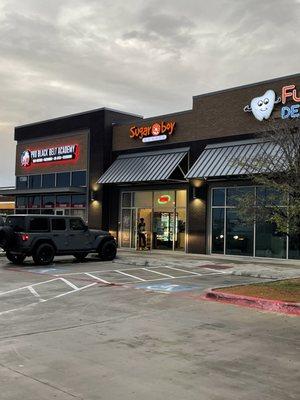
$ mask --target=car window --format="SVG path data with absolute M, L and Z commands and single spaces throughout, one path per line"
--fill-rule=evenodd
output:
M 52 230 L 61 231 L 62 231 L 66 230 L 66 223 L 65 219 L 61 218 L 54 218 L 56 219 L 52 219 Z
M 73 230 L 80 231 L 85 230 L 85 226 L 86 227 L 83 221 L 79 218 L 74 218 L 70 219 L 70 229 Z
M 5 222 L 5 223 L 6 226 L 10 226 L 15 232 L 23 232 L 26 230 L 25 227 L 25 218 L 23 217 L 13 216 L 15 217 L 8 217 Z
M 29 231 L 31 232 L 35 232 L 35 231 L 39 232 L 44 231 L 48 231 L 49 229 L 49 227 L 48 218 L 40 217 L 34 217 L 29 219 Z

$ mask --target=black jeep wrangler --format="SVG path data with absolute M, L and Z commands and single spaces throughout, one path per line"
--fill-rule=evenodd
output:
M 99 230 L 90 230 L 80 217 L 53 216 L 43 215 L 10 215 L 1 223 L 0 230 L 0 246 L 6 253 L 8 260 L 16 264 L 22 264 L 27 256 L 32 256 L 36 265 L 47 265 L 52 263 L 55 255 L 72 255 L 77 259 L 81 261 L 90 253 L 97 253 L 101 260 L 113 260 L 116 255 L 117 247 L 114 238 L 107 232 Z

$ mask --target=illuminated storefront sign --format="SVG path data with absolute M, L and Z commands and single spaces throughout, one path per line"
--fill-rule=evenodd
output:
M 300 96 L 298 96 L 296 86 L 294 85 L 289 85 L 282 87 L 281 96 L 276 98 L 275 90 L 267 90 L 262 96 L 256 97 L 252 99 L 250 105 L 245 106 L 244 109 L 245 112 L 252 112 L 254 116 L 257 120 L 261 121 L 269 119 L 271 115 L 275 105 L 281 103 L 282 105 L 280 113 L 281 118 L 284 119 L 293 118 L 291 119 L 300 118 Z M 294 102 L 297 104 L 287 105 L 285 104 L 289 101 L 290 102 Z
M 130 129 L 130 138 L 138 139 L 142 139 L 144 143 L 150 142 L 161 141 L 165 140 L 174 133 L 176 123 L 173 121 L 166 122 L 162 120 L 161 122 L 153 124 L 149 126 L 139 126 L 141 127 L 133 126 Z
M 171 200 L 171 196 L 169 195 L 162 195 L 158 198 L 157 202 L 158 200 L 158 204 L 163 205 L 169 203 Z
M 40 149 L 30 150 L 28 149 L 22 152 L 20 160 L 22 167 L 28 167 L 34 164 L 57 162 L 72 160 L 77 159 L 78 147 L 77 143 L 70 145 L 66 145 L 54 147 Z

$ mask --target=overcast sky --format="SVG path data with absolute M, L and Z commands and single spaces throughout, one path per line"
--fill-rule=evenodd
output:
M 13 139 L 14 126 L 104 106 L 149 116 L 191 108 L 193 95 L 299 72 L 300 57 L 299 23 L 300 19 L 300 0 L 103 0 L 0 0 L 0 157 L 1 163 L 0 186 L 14 184 L 14 168 L 15 146 Z

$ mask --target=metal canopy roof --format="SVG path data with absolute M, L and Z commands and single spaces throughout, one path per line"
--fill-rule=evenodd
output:
M 284 170 L 284 162 L 280 148 L 275 143 L 256 140 L 249 140 L 245 141 L 239 141 L 227 143 L 208 145 L 187 174 L 185 178 L 200 178 L 204 179 L 208 178 L 217 177 L 244 175 L 251 173 L 258 173 L 274 171 L 275 167 L 274 163 L 270 161 L 270 167 L 266 166 L 265 162 L 261 162 L 261 166 L 259 168 L 259 160 L 265 160 L 273 158 L 279 161 L 276 168 L 281 171 Z M 262 163 L 265 166 L 262 168 Z M 251 169 L 251 163 L 253 166 Z
M 130 183 L 154 181 L 160 181 L 169 179 L 171 175 L 189 151 L 189 148 L 181 148 L 177 149 L 165 150 L 149 152 L 142 152 L 131 154 L 118 156 L 114 162 L 98 181 L 98 183 Z

